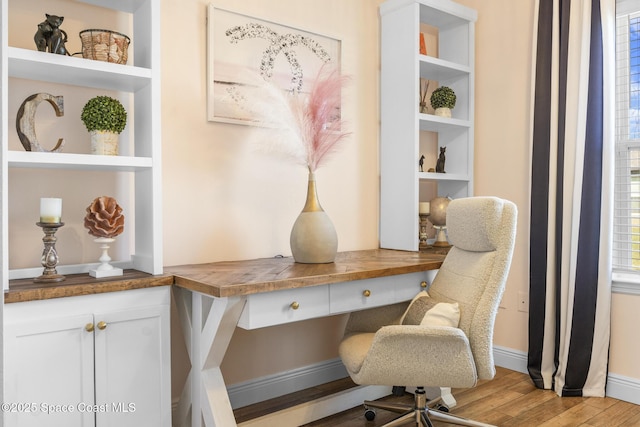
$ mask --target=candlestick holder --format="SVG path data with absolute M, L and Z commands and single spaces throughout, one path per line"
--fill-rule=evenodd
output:
M 123 275 L 123 270 L 115 267 L 110 264 L 111 258 L 108 253 L 109 246 L 116 240 L 113 238 L 102 237 L 94 239 L 94 242 L 98 243 L 102 249 L 102 253 L 99 259 L 101 263 L 96 269 L 92 269 L 89 273 L 92 277 L 99 278 L 117 276 Z
M 50 283 L 63 281 L 65 280 L 65 276 L 58 274 L 56 268 L 58 261 L 58 255 L 55 246 L 57 239 L 55 236 L 57 230 L 65 224 L 62 222 L 53 223 L 43 222 L 38 222 L 35 224 L 42 228 L 45 235 L 42 239 L 44 243 L 44 247 L 41 259 L 41 263 L 44 268 L 42 275 L 35 278 L 33 282 L 44 283 Z
M 446 233 L 446 226 L 442 225 L 438 225 L 433 227 L 437 230 L 436 235 L 436 240 L 433 244 L 434 248 L 435 247 L 447 248 L 451 246 L 448 242 L 447 236 Z
M 428 243 L 428 230 L 429 222 L 428 220 L 429 214 L 424 214 L 420 213 L 419 216 L 419 250 L 423 250 L 427 249 L 431 247 Z

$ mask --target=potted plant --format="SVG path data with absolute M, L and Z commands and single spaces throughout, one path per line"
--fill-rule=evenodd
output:
M 118 155 L 118 137 L 126 125 L 127 113 L 122 104 L 116 99 L 106 96 L 96 96 L 88 101 L 83 108 L 81 115 L 81 119 L 91 135 L 91 154 L 110 155 Z
M 451 109 L 455 107 L 456 101 L 456 97 L 455 93 L 450 87 L 443 86 L 434 90 L 431 96 L 430 100 L 431 104 L 435 111 L 435 115 L 443 117 L 451 118 Z

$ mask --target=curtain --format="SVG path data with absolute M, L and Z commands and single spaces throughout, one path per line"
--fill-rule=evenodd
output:
M 613 209 L 614 99 L 615 0 L 537 0 L 532 71 L 534 75 L 532 115 L 529 332 L 528 371 L 537 388 L 552 389 L 560 396 L 605 396 L 610 330 L 611 247 Z

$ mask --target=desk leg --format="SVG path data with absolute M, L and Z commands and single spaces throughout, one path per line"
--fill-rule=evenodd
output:
M 187 427 L 189 423 L 189 411 L 191 416 L 190 427 L 220 427 L 235 426 L 236 424 L 224 381 L 220 370 L 220 366 L 246 301 L 245 297 L 214 298 L 195 292 L 180 290 L 176 294 L 176 300 L 191 363 L 191 368 L 177 411 L 178 425 Z

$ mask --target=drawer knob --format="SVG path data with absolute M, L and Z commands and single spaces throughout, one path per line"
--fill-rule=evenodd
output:
M 93 332 L 94 330 L 94 324 L 92 323 L 87 323 L 85 326 L 85 330 L 88 332 Z
M 420 284 L 421 288 L 427 288 L 428 284 L 426 281 L 422 281 Z
M 298 302 L 297 301 L 293 301 L 295 302 L 292 302 L 290 306 L 293 310 L 297 310 L 300 306 Z
M 98 329 L 103 330 L 107 327 L 107 323 L 103 321 L 100 321 L 97 325 Z
M 365 297 L 369 297 L 371 295 L 371 291 L 367 289 L 363 291 L 363 296 Z

